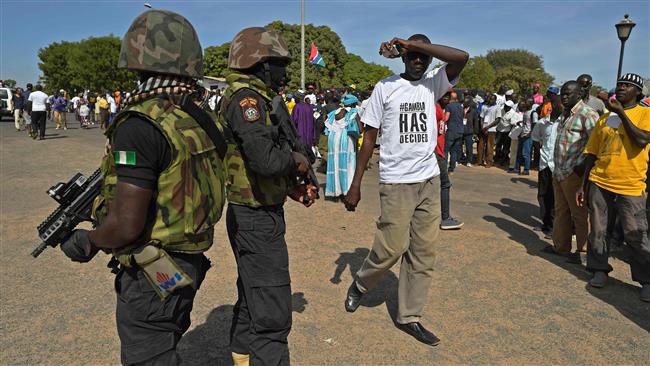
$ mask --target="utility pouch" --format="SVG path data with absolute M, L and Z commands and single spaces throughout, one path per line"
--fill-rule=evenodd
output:
M 134 253 L 133 257 L 136 263 L 141 267 L 146 278 L 158 295 L 163 300 L 173 292 L 178 289 L 193 284 L 192 278 L 182 270 L 169 254 L 162 249 L 151 245 L 147 245 L 138 253 Z

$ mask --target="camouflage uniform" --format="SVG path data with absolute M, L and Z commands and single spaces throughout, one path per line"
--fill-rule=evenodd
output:
M 224 166 L 213 142 L 195 119 L 173 102 L 179 89 L 170 88 L 162 94 L 136 100 L 117 116 L 106 133 L 111 146 L 117 146 L 120 129 L 133 121 L 150 126 L 169 153 L 170 161 L 157 177 L 153 193 L 152 202 L 143 234 L 134 244 L 114 250 L 113 254 L 121 264 L 115 282 L 117 297 L 116 321 L 121 343 L 121 359 L 123 364 L 169 365 L 179 363 L 176 345 L 190 325 L 190 316 L 195 295 L 210 265 L 203 253 L 212 246 L 214 226 L 220 218 L 225 200 L 225 182 Z M 155 10 L 144 13 L 134 20 L 123 40 L 119 66 L 165 78 L 177 78 L 185 81 L 202 77 L 203 69 L 201 47 L 194 29 L 188 21 L 180 15 L 168 11 Z M 132 255 L 148 244 L 162 248 L 183 271 L 193 279 L 192 285 L 178 289 L 161 301 Z M 114 198 L 117 182 L 124 178 L 119 174 L 124 163 L 110 150 L 102 162 L 102 171 L 105 177 L 102 192 L 95 205 L 95 214 L 100 224 Z M 143 145 L 147 140 L 143 139 L 137 144 L 144 150 L 152 147 Z M 211 115 L 216 125 L 216 115 Z
M 287 246 L 284 238 L 285 228 L 283 205 L 290 187 L 291 177 L 296 175 L 294 157 L 284 138 L 270 120 L 271 102 L 274 95 L 265 81 L 259 78 L 262 68 L 258 67 L 255 72 L 250 71 L 252 67 L 269 60 L 290 60 L 289 51 L 281 37 L 277 33 L 261 28 L 248 28 L 237 34 L 231 45 L 229 57 L 229 68 L 235 70 L 226 77 L 229 87 L 225 92 L 221 106 L 219 120 L 223 127 L 232 131 L 233 137 L 226 156 L 228 209 L 226 218 L 228 234 L 238 267 L 238 300 L 234 308 L 233 323 L 231 329 L 231 349 L 236 362 L 241 355 L 250 355 L 250 365 L 285 365 L 289 363 L 288 337 L 291 327 L 291 289 Z

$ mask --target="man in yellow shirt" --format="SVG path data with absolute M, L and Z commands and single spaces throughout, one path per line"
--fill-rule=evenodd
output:
M 642 301 L 650 302 L 650 243 L 647 235 L 648 223 L 646 215 L 646 177 L 650 147 L 650 108 L 638 105 L 642 98 L 643 80 L 638 74 L 625 74 L 618 80 L 616 90 L 616 99 L 610 99 L 607 107 L 610 112 L 603 115 L 597 123 L 585 148 L 585 172 L 582 186 L 576 194 L 577 205 L 582 206 L 586 198 L 590 219 L 591 229 L 587 254 L 587 269 L 594 274 L 589 283 L 592 287 L 599 288 L 604 287 L 612 267 L 608 264 L 609 250 L 607 243 L 607 235 L 608 213 L 617 215 L 621 224 L 625 241 L 631 249 L 630 263 L 633 280 L 639 282 L 642 286 L 640 297 Z

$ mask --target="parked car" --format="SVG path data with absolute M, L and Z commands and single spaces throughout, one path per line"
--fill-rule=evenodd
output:
M 11 106 L 11 101 L 13 97 L 13 92 L 10 88 L 2 87 L 0 90 L 0 120 L 6 116 L 12 117 Z

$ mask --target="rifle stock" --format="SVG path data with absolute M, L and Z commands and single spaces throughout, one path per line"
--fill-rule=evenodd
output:
M 313 169 L 313 165 L 316 161 L 316 157 L 311 148 L 304 145 L 300 139 L 293 123 L 290 119 L 290 115 L 286 106 L 280 95 L 273 97 L 272 104 L 271 119 L 279 128 L 281 132 L 286 138 L 292 151 L 298 152 L 306 157 L 310 163 L 307 175 L 306 177 L 297 177 L 298 184 L 312 184 L 316 189 L 316 198 L 320 198 L 319 193 L 320 186 L 319 185 L 318 179 Z

